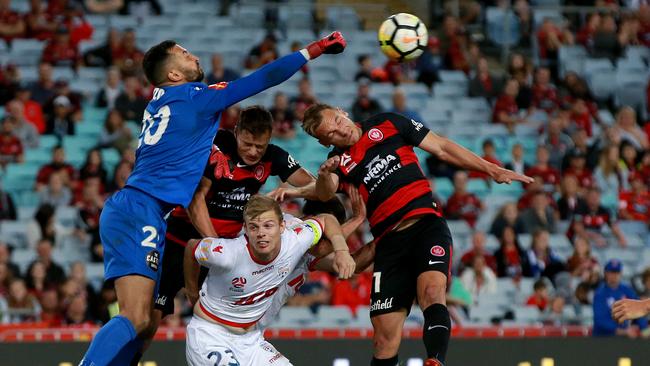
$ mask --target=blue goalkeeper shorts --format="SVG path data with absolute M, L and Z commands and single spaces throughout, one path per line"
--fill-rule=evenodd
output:
M 99 226 L 104 255 L 105 280 L 114 279 L 129 275 L 140 275 L 150 278 L 156 282 L 156 289 L 161 275 L 162 257 L 164 252 L 166 224 L 165 217 L 173 207 L 137 189 L 130 187 L 126 187 L 111 196 L 106 202 L 101 214 Z

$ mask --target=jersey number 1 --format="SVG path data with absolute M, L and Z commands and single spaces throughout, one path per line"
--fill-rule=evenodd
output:
M 145 110 L 143 116 L 143 123 L 142 130 L 139 141 L 138 148 L 143 143 L 147 145 L 154 145 L 159 142 L 166 129 L 167 129 L 171 113 L 170 108 L 166 105 L 164 105 L 152 116 L 149 112 Z M 155 131 L 154 126 L 156 126 Z

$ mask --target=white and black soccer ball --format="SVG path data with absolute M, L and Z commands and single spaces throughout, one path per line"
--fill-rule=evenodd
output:
M 380 27 L 378 33 L 378 39 L 382 52 L 389 58 L 401 62 L 413 60 L 420 56 L 427 45 L 428 37 L 427 29 L 424 23 L 417 17 L 411 14 L 405 13 L 398 13 L 387 18 Z

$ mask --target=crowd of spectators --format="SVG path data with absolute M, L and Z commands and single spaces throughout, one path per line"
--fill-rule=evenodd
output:
M 453 181 L 453 191 L 447 199 L 435 198 L 449 221 L 465 221 L 472 231 L 468 252 L 460 253 L 450 292 L 451 303 L 464 312 L 496 292 L 499 279 L 535 279 L 521 303 L 538 308 L 545 324 L 561 324 L 564 307 L 594 305 L 594 318 L 604 320 L 601 299 L 609 292 L 646 297 L 650 295 L 650 269 L 633 280 L 634 289 L 621 290 L 621 262 L 599 263 L 593 251 L 605 247 L 625 249 L 629 240 L 620 223 L 637 222 L 642 232 L 650 221 L 650 125 L 641 117 L 649 114 L 626 106 L 614 107 L 611 100 L 596 100 L 586 80 L 573 71 L 561 76 L 558 70 L 558 49 L 563 45 L 578 43 L 586 46 L 592 56 L 617 59 L 628 45 L 650 45 L 650 7 L 644 5 L 619 17 L 613 2 L 605 2 L 606 11 L 562 24 L 548 17 L 536 27 L 527 1 L 521 0 L 514 7 L 525 34 L 522 51 L 513 53 L 505 66 L 484 52 L 469 30 L 478 21 L 483 10 L 477 2 L 465 1 L 459 18 L 447 14 L 432 31 L 424 53 L 414 64 L 384 63 L 365 54 L 358 57 L 357 96 L 345 107 L 356 122 L 379 112 L 392 111 L 426 122 L 401 86 L 421 82 L 432 90 L 443 70 L 458 70 L 468 75 L 468 96 L 484 98 L 493 110 L 486 123 L 503 124 L 511 134 L 521 125 L 533 126 L 540 132 L 533 159 L 526 159 L 523 144 L 513 144 L 509 157 L 497 154 L 497 141 L 482 140 L 480 155 L 489 161 L 535 178 L 516 201 L 502 202 L 486 233 L 476 229 L 478 220 L 488 211 L 486 201 L 468 188 L 471 181 L 489 181 L 489 177 L 442 166 L 434 160 L 427 165 L 432 179 L 446 177 Z M 12 246 L 0 242 L 0 322 L 39 320 L 52 325 L 77 325 L 106 321 L 114 311 L 115 294 L 110 282 L 95 287 L 86 279 L 84 262 L 75 262 L 65 270 L 51 256 L 66 234 L 86 243 L 92 263 L 103 261 L 98 219 L 105 198 L 123 186 L 132 169 L 137 145 L 132 127 L 137 126 L 152 92 L 141 71 L 142 54 L 134 29 L 110 29 L 104 43 L 81 54 L 79 44 L 92 37 L 93 26 L 84 15 L 90 13 L 126 13 L 132 6 L 145 4 L 154 15 L 162 11 L 156 1 L 84 1 L 83 6 L 67 0 L 31 1 L 29 13 L 19 14 L 10 9 L 10 0 L 0 0 L 0 38 L 10 46 L 16 38 L 31 38 L 46 41 L 36 80 L 27 84 L 21 80 L 19 65 L 0 65 L 0 104 L 5 105 L 0 127 L 0 170 L 10 164 L 24 164 L 26 151 L 39 147 L 39 136 L 54 135 L 62 142 L 52 149 L 52 161 L 41 167 L 33 184 L 39 204 L 34 217 L 35 236 L 29 241 L 36 258 L 23 272 L 11 259 Z M 366 271 L 350 281 L 339 281 L 325 273 L 313 272 L 289 304 L 295 306 L 345 305 L 353 310 L 367 304 L 373 275 Z M 308 68 L 304 68 L 295 93 L 277 92 L 269 108 L 274 118 L 273 132 L 275 139 L 294 139 L 305 109 L 318 101 Z M 87 104 L 107 110 L 101 133 L 79 170 L 67 161 L 63 138 L 75 135 Z M 104 82 L 91 97 L 73 90 L 68 80 L 53 78 L 53 66 L 74 68 L 97 67 L 105 68 Z M 269 34 L 250 50 L 242 67 L 252 70 L 280 57 L 276 36 Z M 220 54 L 213 54 L 206 72 L 206 82 L 211 84 L 238 79 L 242 64 L 231 68 Z M 74 206 L 80 213 L 72 228 L 64 228 L 53 219 L 58 208 Z M 0 220 L 16 220 L 16 206 L 10 195 L 0 189 Z M 550 242 L 560 235 L 567 237 L 574 249 L 570 256 L 557 255 Z M 373 86 L 382 83 L 397 84 L 390 100 L 373 97 Z M 102 149 L 114 149 L 122 158 L 111 173 L 102 160 Z M 222 128 L 233 128 L 240 107 L 232 106 L 222 116 Z M 533 65 L 527 40 L 535 36 L 540 62 Z M 613 333 L 637 337 L 646 326 L 640 324 Z M 610 109 L 616 119 L 609 125 L 598 111 Z M 496 238 L 499 246 L 488 250 L 487 238 Z M 525 247 L 520 239 L 529 234 L 532 243 Z M 180 311 L 168 323 L 180 323 Z

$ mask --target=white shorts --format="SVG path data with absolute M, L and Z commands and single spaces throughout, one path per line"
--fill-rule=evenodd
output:
M 261 331 L 257 330 L 241 335 L 233 334 L 223 327 L 205 320 L 194 315 L 186 329 L 186 357 L 188 365 L 195 366 L 292 366 L 289 360 L 276 350 L 269 342 L 265 341 Z

